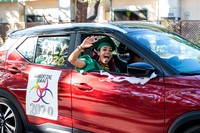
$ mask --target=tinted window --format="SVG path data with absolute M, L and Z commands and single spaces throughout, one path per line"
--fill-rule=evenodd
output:
M 34 58 L 34 55 L 35 45 L 37 42 L 37 38 L 35 37 L 31 38 L 29 38 L 24 41 L 18 48 L 17 50 L 25 57 L 28 61 L 33 62 Z
M 70 37 L 66 37 L 61 36 L 63 37 L 42 37 L 38 39 L 38 41 L 36 49 L 36 57 L 35 62 L 39 64 L 53 65 L 60 66 L 66 66 L 67 62 L 68 53 L 68 49 L 69 45 Z
M 183 73 L 198 72 L 200 72 L 199 70 L 200 66 L 200 47 L 197 45 L 185 39 L 184 38 L 173 33 L 167 32 L 159 32 L 155 31 L 151 30 L 153 31 L 144 31 L 132 33 L 129 33 L 129 36 L 133 39 L 137 41 L 148 48 L 162 59 L 164 60 L 170 65 L 179 71 Z
M 28 22 L 45 22 L 45 20 L 43 16 L 39 15 L 26 15 L 27 19 L 26 17 L 27 21 Z
M 125 10 L 121 10 L 119 11 L 115 10 L 114 13 L 114 20 L 118 21 L 123 20 L 147 20 L 147 10 L 145 9 L 143 10 L 133 11 Z

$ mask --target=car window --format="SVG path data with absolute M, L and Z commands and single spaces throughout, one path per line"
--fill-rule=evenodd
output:
M 68 50 L 70 38 L 69 36 L 61 36 L 57 37 L 42 37 L 38 38 L 38 40 L 36 48 L 36 56 L 35 63 L 48 65 L 61 66 L 66 66 L 67 64 Z
M 171 66 L 182 73 L 199 73 L 200 61 L 200 47 L 197 45 L 175 34 L 168 32 L 164 32 L 148 31 L 142 32 L 138 31 L 140 32 L 133 32 L 129 34 L 130 37 L 148 48 Z M 143 41 L 140 40 L 142 39 Z
M 114 61 L 115 62 L 113 62 L 116 67 L 121 71 L 119 72 L 124 74 L 127 73 L 127 65 L 133 63 L 139 62 L 143 62 L 144 60 L 133 51 L 130 49 L 124 44 L 117 39 L 113 37 L 109 37 L 112 39 L 116 46 L 116 48 L 113 52 L 112 57 Z M 92 48 L 90 49 L 85 49 L 85 51 L 81 54 L 84 55 L 88 55 L 92 58 L 96 60 L 98 59 L 97 54 L 94 54 L 98 51 L 96 51 Z M 107 36 L 97 36 L 97 39 L 100 39 L 105 37 Z
M 17 49 L 29 62 L 33 62 L 34 61 L 34 57 L 35 45 L 37 42 L 37 37 L 33 37 L 31 38 L 27 38 Z

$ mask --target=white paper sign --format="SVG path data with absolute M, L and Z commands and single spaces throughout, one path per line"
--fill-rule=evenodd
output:
M 29 76 L 26 94 L 26 114 L 50 119 L 55 120 L 57 120 L 58 114 L 58 82 L 61 72 L 62 71 L 53 70 L 38 68 L 31 68 L 30 73 L 29 71 Z

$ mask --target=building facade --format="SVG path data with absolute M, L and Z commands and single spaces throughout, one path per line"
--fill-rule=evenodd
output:
M 47 22 L 45 21 L 52 22 L 70 22 L 70 21 L 75 19 L 75 0 L 0 0 L 0 22 L 3 23 L 9 23 L 28 22 Z
M 186 20 L 200 20 L 200 15 L 198 14 L 200 11 L 200 7 L 199 9 L 200 5 L 200 1 L 198 0 L 181 0 L 181 19 Z
M 199 0 L 190 0 L 192 1 L 184 0 L 150 0 L 152 1 L 146 0 L 104 0 L 104 2 L 99 4 L 97 9 L 97 13 L 95 17 L 95 21 L 98 22 L 104 21 L 137 20 L 158 21 L 162 19 L 179 20 L 199 20 L 200 16 L 197 14 L 199 10 L 200 2 Z M 0 0 L 0 23 L 8 23 L 29 22 L 74 22 L 76 17 L 76 0 Z M 87 13 L 88 18 L 95 15 L 95 3 L 89 3 L 88 6 L 88 15 Z

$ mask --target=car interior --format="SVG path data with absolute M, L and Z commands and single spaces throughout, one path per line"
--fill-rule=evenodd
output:
M 131 50 L 125 45 L 117 40 L 111 37 L 112 41 L 113 40 L 117 47 L 116 48 L 114 52 L 113 50 L 113 57 L 112 57 L 114 60 L 114 64 L 115 62 L 116 67 L 120 69 L 120 73 L 127 73 L 127 65 L 132 63 L 139 62 L 143 62 L 143 59 L 136 54 L 136 53 Z M 85 49 L 81 56 L 84 55 L 88 55 L 92 58 L 95 59 L 97 56 L 96 52 L 92 47 L 90 48 Z M 104 37 L 106 36 L 97 36 L 98 39 Z M 83 36 L 82 41 L 87 37 L 88 36 Z

